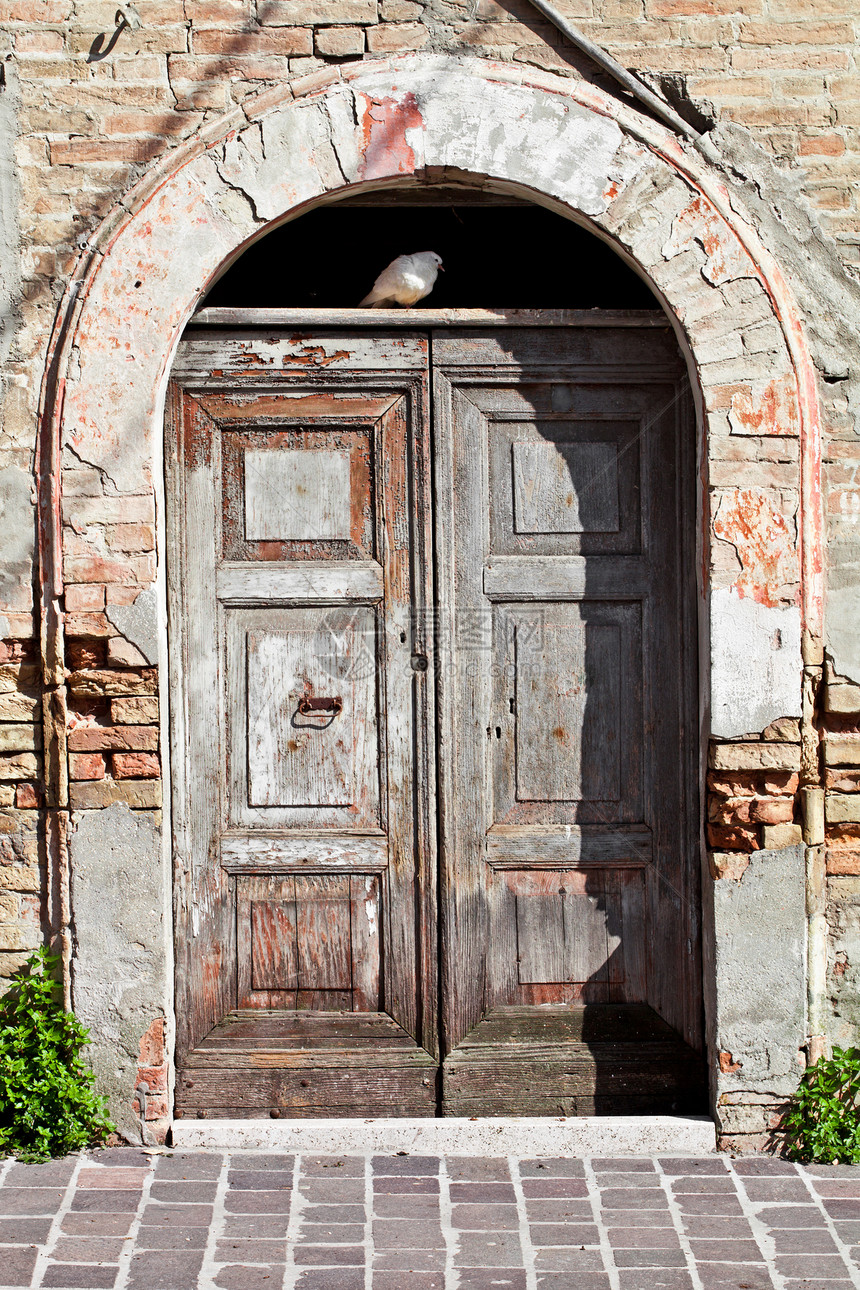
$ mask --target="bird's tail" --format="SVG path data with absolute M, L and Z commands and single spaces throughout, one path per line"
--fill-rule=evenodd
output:
M 367 296 L 360 301 L 358 307 L 361 308 L 373 307 L 379 301 L 372 290 Z

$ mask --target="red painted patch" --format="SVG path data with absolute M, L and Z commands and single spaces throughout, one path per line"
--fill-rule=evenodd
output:
M 799 573 L 795 543 L 787 521 L 762 489 L 736 489 L 721 498 L 714 524 L 715 535 L 735 546 L 743 570 L 734 585 L 740 597 L 749 597 L 761 604 L 774 607 L 786 596 L 785 587 L 797 583 Z
M 762 388 L 746 387 L 734 393 L 731 398 L 730 424 L 734 433 L 742 435 L 766 435 L 795 436 L 799 434 L 800 422 L 796 383 L 793 375 L 787 374 L 769 381 Z
M 758 276 L 755 267 L 735 234 L 726 221 L 703 196 L 698 196 L 676 217 L 669 240 L 663 249 L 663 255 L 667 259 L 685 250 L 695 241 L 703 247 L 708 260 L 702 271 L 706 279 L 716 285 L 744 276 Z
M 385 97 L 377 100 L 362 94 L 366 107 L 361 120 L 360 152 L 362 156 L 358 173 L 363 180 L 397 174 L 412 174 L 415 169 L 415 153 L 406 138 L 406 130 L 424 127 L 417 101 L 410 91 L 401 98 Z

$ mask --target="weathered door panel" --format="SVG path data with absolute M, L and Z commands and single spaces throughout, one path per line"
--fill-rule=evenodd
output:
M 426 702 L 434 673 L 413 667 L 413 655 L 427 653 L 423 636 L 430 579 L 428 551 L 427 340 L 420 338 L 282 338 L 276 341 L 242 333 L 217 337 L 201 331 L 183 341 L 171 390 L 167 428 L 173 552 L 171 593 L 174 657 L 176 797 L 179 1062 L 235 1009 L 386 1014 L 402 1035 L 431 1054 L 436 1051 L 433 766 Z M 348 1104 L 361 1106 L 361 1078 L 349 1079 Z M 433 1079 L 422 1087 L 426 1114 L 433 1112 Z M 379 1069 L 397 1069 L 396 1044 Z M 373 1028 L 352 1036 L 362 1053 Z M 379 1108 L 372 1088 L 365 1104 Z
M 458 1107 L 477 1106 L 464 1089 L 461 1045 L 487 1014 L 515 1006 L 648 1003 L 696 1049 L 701 1042 L 698 886 L 690 681 L 695 675 L 691 550 L 692 431 L 685 373 L 671 333 L 606 330 L 433 335 L 434 401 L 438 447 L 436 514 L 440 633 L 440 768 L 443 1022 L 446 1069 L 458 1071 Z

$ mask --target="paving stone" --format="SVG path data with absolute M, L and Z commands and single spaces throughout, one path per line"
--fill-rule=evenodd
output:
M 2 1249 L 2 1284 L 12 1287 L 25 1286 L 30 1285 L 36 1260 L 39 1252 L 37 1248 L 25 1246 L 14 1246 L 10 1245 Z
M 302 1175 L 306 1177 L 338 1177 L 364 1178 L 365 1170 L 365 1162 L 363 1158 L 358 1157 L 331 1155 L 321 1155 L 317 1156 L 303 1156 L 301 1166 Z M 281 1171 L 269 1170 L 273 1174 Z
M 16 1188 L 3 1186 L 0 1190 L 0 1214 L 5 1215 L 37 1216 L 47 1214 L 52 1214 L 59 1208 L 64 1196 L 64 1190 L 52 1188 L 39 1188 L 31 1186 Z
M 520 1238 L 517 1232 L 505 1231 L 488 1233 L 471 1231 L 459 1233 L 454 1261 L 457 1268 L 489 1267 L 493 1266 L 508 1267 L 521 1264 L 523 1259 Z
M 209 1230 L 207 1226 L 187 1227 L 148 1226 L 139 1228 L 134 1247 L 144 1250 L 191 1250 L 202 1249 L 206 1246 Z
M 485 1157 L 480 1158 L 456 1157 L 446 1159 L 446 1167 L 449 1179 L 453 1182 L 470 1180 L 475 1181 L 510 1181 L 510 1169 L 506 1158 Z
M 588 1190 L 585 1181 L 577 1178 L 527 1178 L 522 1180 L 523 1195 L 527 1198 L 588 1197 Z
M 677 1205 L 682 1214 L 693 1214 L 729 1217 L 744 1217 L 744 1212 L 737 1196 L 719 1193 L 706 1195 L 692 1194 L 685 1194 L 676 1198 Z
M 226 1290 L 272 1290 L 282 1284 L 284 1272 L 284 1264 L 276 1265 L 261 1265 L 253 1266 L 232 1264 L 221 1268 L 211 1283 Z
M 119 1270 L 118 1266 L 75 1264 L 50 1264 L 43 1275 L 41 1283 L 42 1287 L 74 1287 L 80 1290 L 111 1290 L 115 1283 Z
M 659 1177 L 652 1173 L 632 1173 L 614 1172 L 598 1175 L 597 1179 L 600 1186 L 615 1189 L 625 1189 L 648 1190 L 663 1194 L 663 1189 Z
M 285 1215 L 236 1216 L 226 1215 L 223 1236 L 227 1238 L 240 1237 L 238 1238 L 286 1239 L 288 1219 Z M 364 1216 L 360 1211 L 362 1222 Z
M 214 1180 L 168 1181 L 161 1182 L 157 1180 L 152 1183 L 149 1194 L 151 1199 L 172 1204 L 183 1203 L 209 1203 L 214 1202 L 217 1184 Z
M 796 1279 L 787 1279 L 783 1281 L 783 1290 L 850 1290 L 857 1285 L 857 1281 L 848 1279 L 824 1279 L 816 1278 L 811 1282 L 807 1279 L 800 1280 Z
M 61 1229 L 65 1234 L 88 1236 L 127 1236 L 136 1215 L 129 1213 L 85 1213 L 68 1213 L 62 1218 Z
M 429 1176 L 399 1177 L 385 1177 L 374 1177 L 373 1185 L 374 1194 L 399 1194 L 404 1195 L 427 1194 L 439 1194 L 439 1181 L 437 1177 Z
M 458 1290 L 526 1290 L 527 1284 L 525 1271 L 518 1269 L 494 1269 L 488 1270 L 466 1269 L 459 1272 Z
M 407 1271 L 375 1271 L 373 1277 L 373 1290 L 444 1290 L 445 1281 L 444 1272 L 421 1271 Z
M 511 1183 L 488 1182 L 455 1182 L 450 1184 L 450 1198 L 452 1202 L 476 1203 L 491 1202 L 516 1204 L 516 1194 Z
M 306 1221 L 329 1222 L 339 1223 L 348 1222 L 364 1223 L 366 1217 L 363 1204 L 357 1205 L 310 1204 L 304 1207 L 303 1214 Z M 437 1208 L 434 1203 L 434 1213 Z
M 402 1250 L 397 1249 L 375 1250 L 372 1259 L 374 1269 L 403 1271 L 416 1270 L 437 1271 L 445 1269 L 447 1251 L 443 1247 L 438 1249 Z
M 575 1177 L 582 1178 L 586 1175 L 583 1160 L 557 1159 L 543 1159 L 523 1160 L 519 1162 L 519 1170 L 521 1178 L 532 1177 Z
M 180 1286 L 189 1290 L 195 1283 L 203 1262 L 203 1251 L 149 1251 L 132 1256 L 127 1284 L 128 1290 L 177 1290 Z
M 295 1282 L 295 1290 L 365 1290 L 365 1274 L 363 1268 L 350 1269 L 346 1268 L 339 1268 L 330 1270 L 324 1269 L 305 1270 L 300 1273 Z
M 42 1218 L 14 1218 L 0 1219 L 0 1246 L 19 1244 L 42 1244 L 47 1238 L 52 1224 L 52 1215 Z
M 4 1182 L 4 1188 L 38 1187 L 42 1188 L 65 1187 L 70 1180 L 77 1163 L 76 1156 L 38 1164 L 14 1163 L 7 1173 Z
M 393 1176 L 438 1175 L 441 1161 L 439 1157 L 431 1156 L 374 1156 L 371 1161 L 374 1177 L 381 1175 Z
M 228 1187 L 232 1190 L 263 1190 L 288 1191 L 292 1189 L 293 1183 L 293 1174 L 282 1171 L 267 1171 L 235 1170 L 231 1169 L 228 1174 Z
M 774 1230 L 771 1234 L 777 1254 L 801 1253 L 830 1253 L 838 1251 L 836 1244 L 826 1227 L 817 1228 L 778 1230 Z
M 612 1158 L 594 1157 L 591 1161 L 592 1168 L 597 1175 L 604 1172 L 645 1173 L 656 1174 L 656 1166 L 653 1160 L 649 1158 L 626 1157 Z
M 156 1178 L 160 1180 L 173 1179 L 177 1180 L 206 1179 L 218 1179 L 223 1165 L 223 1158 L 219 1155 L 180 1153 L 173 1155 L 156 1157 L 155 1172 Z M 259 1170 L 263 1167 L 259 1162 L 253 1167 Z M 233 1157 L 233 1163 L 235 1168 L 237 1158 Z
M 718 1239 L 725 1240 L 738 1240 L 749 1239 L 752 1235 L 749 1223 L 746 1219 L 722 1218 L 697 1215 L 682 1215 L 684 1231 L 689 1237 Z
M 59 1262 L 116 1263 L 127 1243 L 119 1238 L 93 1237 L 64 1237 L 59 1238 L 51 1252 L 51 1257 Z
M 668 1199 L 662 1189 L 658 1188 L 620 1189 L 610 1188 L 601 1191 L 601 1204 L 604 1209 L 624 1209 L 631 1208 L 663 1210 L 668 1210 Z
M 164 1204 L 150 1203 L 144 1207 L 141 1222 L 142 1226 L 166 1226 L 171 1225 L 179 1227 L 194 1226 L 209 1226 L 212 1219 L 212 1207 L 207 1205 L 195 1205 L 171 1206 Z
M 835 1220 L 834 1223 L 839 1239 L 849 1245 L 860 1243 L 860 1221 L 856 1220 Z
M 128 1147 L 109 1147 L 90 1151 L 87 1158 L 90 1163 L 108 1166 L 131 1167 L 147 1170 L 151 1167 L 153 1158 L 146 1153 L 136 1148 Z
M 812 1227 L 824 1227 L 824 1221 L 818 1208 L 813 1203 L 805 1206 L 771 1206 L 759 1213 L 770 1229 Z
M 610 1243 L 614 1248 L 665 1248 L 669 1249 L 680 1248 L 679 1238 L 673 1228 L 644 1228 L 608 1227 L 607 1232 Z
M 373 1196 L 372 1207 L 374 1215 L 382 1217 L 397 1217 L 406 1218 L 436 1216 L 439 1212 L 439 1196 L 431 1195 L 408 1196 L 383 1194 Z
M 840 1198 L 845 1199 L 860 1199 L 860 1178 L 850 1180 L 830 1179 L 820 1179 L 812 1180 L 813 1189 L 818 1196 L 830 1199 Z
M 734 1172 L 741 1176 L 760 1177 L 777 1175 L 796 1176 L 797 1171 L 794 1165 L 790 1162 L 766 1156 L 752 1156 L 734 1160 L 732 1166 Z
M 692 1176 L 711 1175 L 725 1175 L 728 1171 L 728 1165 L 723 1159 L 673 1158 L 667 1158 L 659 1157 L 660 1168 L 666 1175 L 688 1175 Z
M 410 1249 L 431 1248 L 441 1248 L 444 1244 L 439 1222 L 434 1223 L 404 1219 L 373 1219 L 372 1229 L 374 1245 L 378 1248 L 406 1248 Z
M 542 1272 L 537 1275 L 537 1285 L 540 1290 L 573 1290 L 569 1273 L 563 1272 Z M 575 1284 L 575 1290 L 610 1290 L 610 1281 L 608 1275 L 596 1273 L 584 1273 L 577 1276 Z M 489 1284 L 486 1290 L 491 1290 Z
M 704 1175 L 692 1177 L 688 1176 L 672 1178 L 671 1184 L 674 1195 L 727 1193 L 736 1194 L 735 1181 L 729 1176 Z
M 683 1250 L 643 1248 L 645 1249 L 613 1249 L 613 1256 L 617 1267 L 683 1267 L 687 1265 Z
M 225 1210 L 230 1213 L 257 1214 L 288 1214 L 292 1203 L 292 1191 L 246 1191 L 228 1192 L 224 1200 Z
M 84 1190 L 94 1189 L 105 1190 L 136 1190 L 140 1192 L 149 1176 L 150 1171 L 131 1168 L 93 1167 L 83 1167 L 77 1177 L 76 1188 Z
M 593 1212 L 590 1202 L 583 1200 L 534 1199 L 526 1201 L 526 1212 L 530 1223 L 539 1222 L 593 1222 Z M 625 1214 L 624 1222 L 628 1221 Z
M 309 1223 L 303 1221 L 299 1233 L 298 1239 L 318 1243 L 353 1244 L 364 1240 L 364 1225 L 354 1224 L 323 1224 Z
M 296 1244 L 293 1249 L 293 1260 L 296 1265 L 308 1265 L 327 1266 L 331 1265 L 348 1266 L 364 1266 L 365 1258 L 363 1246 L 325 1245 L 308 1245 Z
M 856 1200 L 826 1200 L 822 1202 L 824 1209 L 834 1220 L 851 1219 L 860 1219 L 860 1197 Z
M 454 1204 L 452 1208 L 452 1223 L 454 1227 L 466 1230 L 501 1229 L 517 1228 L 520 1223 L 516 1205 L 490 1204 Z
M 623 1269 L 618 1272 L 619 1290 L 693 1290 L 693 1282 L 688 1272 L 681 1269 Z
M 276 1262 L 284 1263 L 286 1255 L 286 1239 L 276 1240 L 247 1239 L 235 1238 L 231 1240 L 220 1240 L 216 1241 L 215 1262 L 224 1264 L 241 1262 L 246 1263 L 266 1264 Z
M 236 1169 L 287 1171 L 293 1173 L 296 1158 L 292 1155 L 274 1153 L 268 1154 L 258 1153 L 238 1153 L 231 1156 L 231 1167 Z
M 722 1238 L 714 1240 L 702 1239 L 690 1239 L 691 1249 L 697 1261 L 710 1262 L 755 1262 L 763 1257 L 756 1242 L 751 1236 L 745 1240 L 736 1239 L 729 1242 Z
M 742 1287 L 746 1290 L 773 1290 L 773 1281 L 766 1267 L 762 1264 L 713 1263 L 697 1266 L 697 1272 L 704 1290 L 737 1290 Z M 807 1290 L 817 1290 L 817 1287 L 807 1287 Z
M 762 1202 L 777 1202 L 814 1203 L 803 1181 L 796 1178 L 747 1178 L 742 1181 L 749 1199 L 755 1203 Z
M 602 1215 L 605 1221 L 615 1225 L 622 1225 L 628 1228 L 639 1227 L 654 1229 L 667 1228 L 674 1230 L 673 1220 L 668 1208 L 664 1211 L 646 1210 L 642 1209 L 617 1211 L 613 1210 L 607 1211 Z
M 100 1189 L 90 1189 L 86 1190 L 76 1190 L 71 1200 L 71 1210 L 77 1212 L 134 1212 L 138 1209 L 141 1199 L 141 1190 L 119 1190 L 107 1191 Z M 0 1192 L 0 1202 L 2 1202 L 2 1192 Z
M 582 1250 L 578 1248 L 553 1247 L 548 1249 L 539 1249 L 535 1251 L 535 1267 L 538 1272 L 565 1272 L 570 1273 L 601 1272 L 605 1271 L 602 1253 L 599 1249 Z
M 363 1204 L 365 1192 L 363 1180 L 344 1179 L 336 1180 L 312 1178 L 314 1179 L 300 1179 L 299 1190 L 307 1200 L 328 1203 L 356 1203 Z
M 849 1274 L 845 1263 L 839 1255 L 800 1254 L 776 1256 L 775 1265 L 781 1276 L 808 1279 L 830 1278 L 846 1278 Z
M 860 1165 L 807 1165 L 801 1171 L 812 1178 L 830 1178 L 853 1179 L 860 1188 Z
M 530 1225 L 530 1238 L 533 1245 L 538 1246 L 573 1245 L 578 1246 L 599 1245 L 599 1234 L 596 1225 L 580 1224 L 548 1224 L 538 1223 Z

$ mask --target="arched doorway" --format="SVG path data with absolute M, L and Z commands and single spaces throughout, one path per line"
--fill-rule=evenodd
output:
M 95 496 L 120 516 L 129 505 L 148 515 L 159 505 L 164 399 L 172 359 L 186 323 L 211 281 L 256 238 L 325 197 L 472 174 L 486 191 L 531 198 L 587 226 L 613 245 L 658 293 L 685 352 L 699 420 L 700 615 L 703 651 L 700 734 L 716 743 L 715 763 L 737 765 L 737 755 L 718 744 L 755 731 L 770 765 L 780 749 L 764 748 L 770 723 L 800 713 L 801 637 L 806 658 L 821 657 L 820 417 L 812 367 L 795 303 L 778 266 L 730 197 L 720 176 L 660 127 L 589 86 L 519 69 L 515 72 L 480 61 L 416 55 L 337 70 L 337 78 L 294 100 L 289 89 L 245 102 L 241 116 L 211 123 L 146 175 L 89 240 L 58 316 L 45 383 L 41 446 L 43 646 L 51 711 L 61 715 L 46 726 L 52 847 L 69 849 L 75 933 L 73 999 L 92 1036 L 91 1057 L 118 1116 L 132 1133 L 139 1127 L 131 1105 L 148 1033 L 164 1026 L 170 1055 L 174 1021 L 168 908 L 173 854 L 160 818 L 157 779 L 129 804 L 119 784 L 107 783 L 70 832 L 65 784 L 65 698 L 96 684 L 104 696 L 160 693 L 162 712 L 172 707 L 165 667 L 166 618 L 157 616 L 166 547 L 160 534 L 158 568 L 137 562 L 133 633 L 149 652 L 147 666 L 76 679 L 63 670 L 62 589 L 76 574 L 62 564 L 61 527 L 84 528 Z M 739 1081 L 718 1064 L 720 1008 L 748 961 L 740 950 L 728 961 L 706 946 L 705 988 L 712 1094 Z M 798 443 L 779 488 L 743 482 L 755 468 L 754 439 L 777 434 Z M 93 865 L 110 840 L 113 949 L 106 955 L 100 915 L 105 869 Z M 106 568 L 107 591 L 125 605 L 127 572 Z M 743 1074 L 744 1096 L 769 1089 L 768 1078 Z M 802 1011 L 803 982 L 797 976 L 791 990 Z
M 176 822 L 193 854 L 177 876 L 178 1114 L 220 1116 L 579 1114 L 690 1112 L 704 1109 L 696 740 L 694 409 L 686 369 L 669 322 L 641 280 L 589 232 L 522 200 L 476 201 L 469 186 L 422 188 L 322 208 L 264 237 L 222 277 L 185 335 L 174 368 L 166 431 L 175 545 L 171 631 L 183 720 L 174 735 Z M 438 294 L 411 313 L 349 309 L 390 256 L 432 239 L 446 263 Z M 260 302 L 322 300 L 299 312 L 261 307 Z

